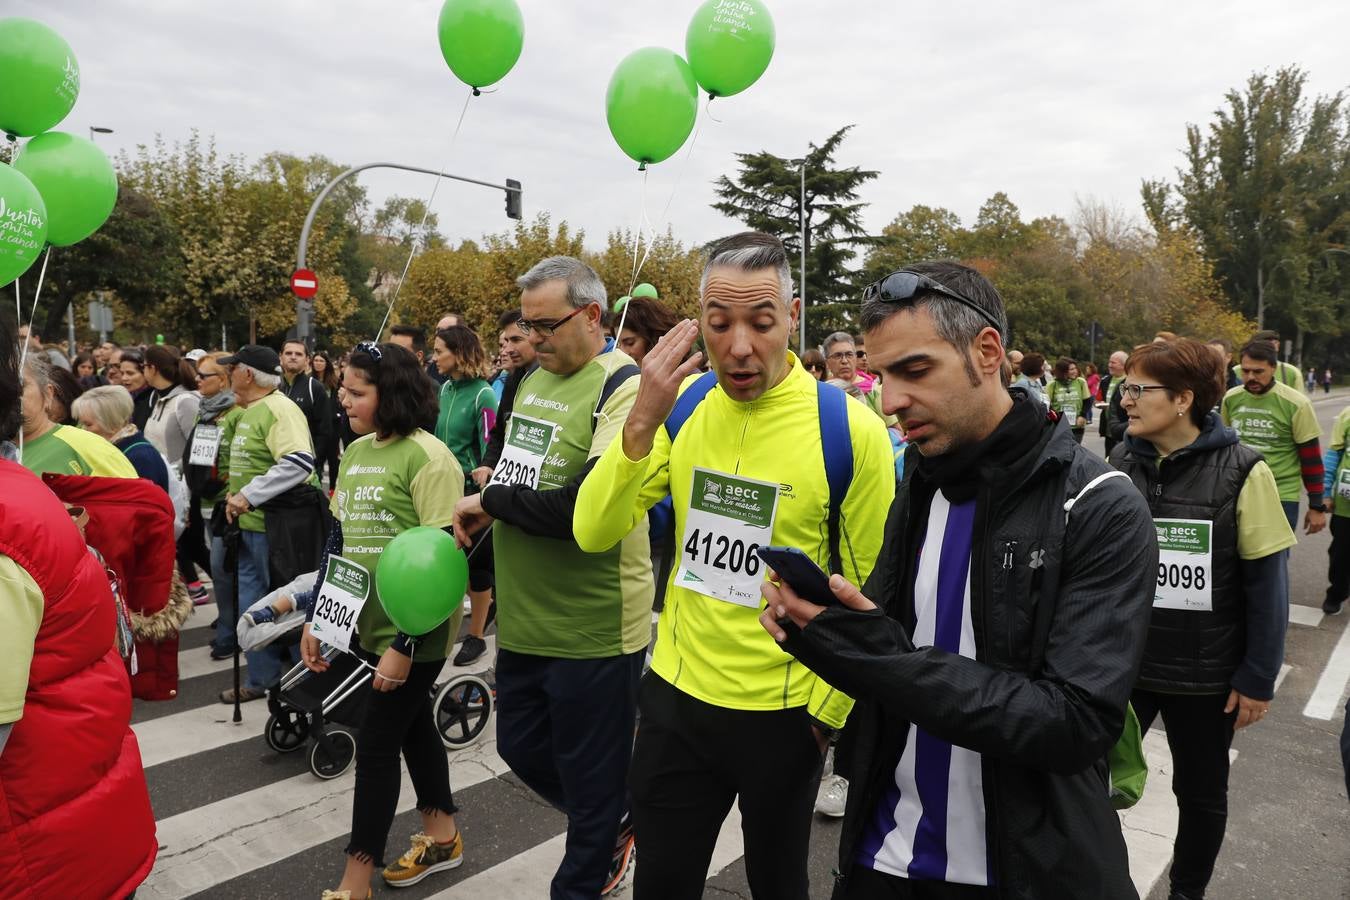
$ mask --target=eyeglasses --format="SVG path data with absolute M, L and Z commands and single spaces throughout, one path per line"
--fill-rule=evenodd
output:
M 552 336 L 562 325 L 588 308 L 589 304 L 575 310 L 563 318 L 550 322 L 534 321 L 521 318 L 516 324 L 524 334 L 528 335 L 537 330 L 541 336 L 548 337 Z
M 828 358 L 836 361 L 851 360 L 857 357 L 853 351 L 842 351 L 840 352 L 830 354 Z
M 862 296 L 863 302 L 874 301 L 901 303 L 912 301 L 921 290 L 935 293 L 959 303 L 976 312 L 1002 335 L 1004 328 L 993 314 L 968 298 L 925 275 L 901 269 L 866 287 Z
M 208 378 L 215 377 L 225 377 L 226 375 L 225 371 L 202 372 L 198 371 L 198 381 Z
M 355 346 L 353 352 L 356 353 L 363 353 L 370 356 L 376 364 L 382 362 L 383 352 L 377 343 L 369 341 L 362 341 Z
M 1152 384 L 1122 383 L 1119 388 L 1122 398 L 1127 396 L 1132 400 L 1137 402 L 1146 391 L 1157 390 L 1167 390 L 1166 386 L 1162 385 Z
M 823 363 L 816 363 L 814 362 L 805 364 L 805 368 L 812 370 L 819 370 L 823 371 L 826 367 Z

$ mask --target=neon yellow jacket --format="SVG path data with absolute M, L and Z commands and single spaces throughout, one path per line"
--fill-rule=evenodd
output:
M 694 466 L 781 484 L 773 535 L 773 544 L 798 547 L 825 569 L 829 564 L 827 517 L 829 499 L 820 434 L 816 381 L 789 352 L 790 371 L 784 380 L 752 402 L 734 401 L 717 385 L 704 399 L 680 431 L 673 448 L 664 427 L 658 430 L 650 455 L 640 460 L 627 459 L 620 439 L 613 441 L 581 485 L 573 521 L 575 538 L 584 551 L 597 553 L 618 543 L 667 492 L 673 497 L 677 553 L 682 551 Z M 853 703 L 779 648 L 757 621 L 761 611 L 714 599 L 674 585 L 674 565 L 652 660 L 652 670 L 678 689 L 709 704 L 741 710 L 768 710 L 806 706 L 810 716 L 834 728 L 841 727 Z M 840 511 L 840 546 L 845 578 L 860 586 L 869 575 L 881 547 L 885 521 L 895 490 L 895 471 L 886 427 L 866 405 L 851 400 L 847 405 L 853 452 L 853 479 Z

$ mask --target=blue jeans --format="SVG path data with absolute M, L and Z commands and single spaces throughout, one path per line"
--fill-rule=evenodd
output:
M 268 543 L 266 533 L 242 530 L 238 562 L 239 603 L 241 609 L 246 609 L 271 590 L 270 584 Z M 282 671 L 283 660 L 298 661 L 298 647 L 289 648 L 270 646 L 246 653 L 247 665 L 247 687 L 256 690 L 263 690 L 279 681 Z M 237 622 L 237 614 L 231 624 Z
M 1288 521 L 1290 527 L 1297 535 L 1298 515 L 1300 502 L 1296 501 L 1281 501 L 1281 505 Z
M 234 648 L 236 641 L 236 625 L 238 618 L 238 611 L 234 608 L 233 587 L 233 574 L 225 568 L 225 547 L 223 538 L 212 536 L 210 540 L 210 564 L 218 615 L 213 646 L 220 649 L 228 650 Z

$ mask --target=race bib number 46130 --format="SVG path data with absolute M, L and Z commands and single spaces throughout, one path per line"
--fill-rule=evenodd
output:
M 490 480 L 491 484 L 524 485 L 532 489 L 538 489 L 541 470 L 557 428 L 557 424 L 513 414 L 508 421 L 502 454 Z
M 761 597 L 759 587 L 763 577 L 762 563 L 755 551 L 758 547 L 771 545 L 779 485 L 725 474 L 712 470 L 694 468 L 689 508 L 681 541 L 681 554 L 675 584 L 706 596 L 752 608 L 759 608 Z
M 1159 560 L 1154 608 L 1212 612 L 1212 522 L 1205 520 L 1175 519 L 1154 519 L 1159 549 Z

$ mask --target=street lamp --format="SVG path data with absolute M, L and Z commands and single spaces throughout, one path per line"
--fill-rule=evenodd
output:
M 801 306 L 799 320 L 799 356 L 805 352 L 806 346 L 806 281 L 805 277 L 806 255 L 805 210 L 805 171 L 806 157 L 787 160 L 788 164 L 797 165 L 800 171 L 799 222 L 800 270 L 799 297 L 801 301 Z
M 94 134 L 112 134 L 114 129 L 98 126 L 89 126 L 90 140 L 94 140 Z

